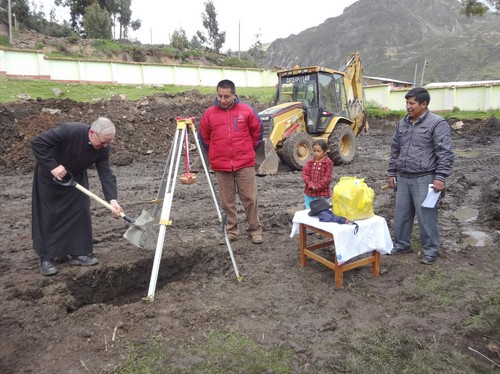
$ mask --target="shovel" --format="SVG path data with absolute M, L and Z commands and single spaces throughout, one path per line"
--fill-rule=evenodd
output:
M 148 241 L 143 238 L 143 234 L 154 222 L 154 218 L 149 215 L 146 211 L 143 211 L 140 216 L 136 219 L 131 218 L 121 211 L 119 216 L 132 225 L 123 236 L 134 245 L 140 248 L 145 248 L 145 243 Z M 64 180 L 59 180 L 54 177 L 53 180 L 57 183 L 63 186 L 73 186 L 105 207 L 112 211 L 116 210 L 110 204 L 85 188 L 76 182 L 72 173 L 68 172 Z

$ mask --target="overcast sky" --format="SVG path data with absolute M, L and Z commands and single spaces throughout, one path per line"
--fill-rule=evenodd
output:
M 266 43 L 298 33 L 308 28 L 317 26 L 327 19 L 341 14 L 345 8 L 357 0 L 328 0 L 290 1 L 262 0 L 246 1 L 224 0 L 212 0 L 216 11 L 220 31 L 226 31 L 226 41 L 221 51 L 233 50 L 231 51 L 246 50 L 256 42 L 256 34 L 261 34 L 260 41 Z M 170 37 L 175 30 L 182 28 L 190 41 L 197 30 L 207 33 L 202 24 L 202 13 L 205 12 L 204 0 L 132 0 L 132 20 L 139 19 L 143 22 L 141 29 L 135 32 L 130 29 L 129 38 L 138 39 L 143 43 L 170 44 Z M 53 6 L 55 0 L 40 0 L 47 15 Z M 59 21 L 63 16 L 60 12 Z

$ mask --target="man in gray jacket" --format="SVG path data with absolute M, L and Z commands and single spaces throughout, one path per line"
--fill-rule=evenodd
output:
M 429 191 L 429 185 L 433 186 L 434 191 L 443 193 L 445 188 L 445 178 L 451 175 L 454 158 L 451 141 L 451 129 L 446 120 L 432 113 L 428 109 L 430 98 L 428 91 L 419 87 L 411 89 L 405 96 L 406 102 L 407 116 L 399 121 L 394 133 L 391 146 L 391 155 L 388 170 L 389 177 L 388 181 L 389 187 L 396 188 L 396 201 L 394 221 L 395 246 L 391 253 L 396 254 L 411 252 L 411 236 L 415 215 L 417 215 L 420 231 L 420 237 L 423 255 L 421 262 L 425 264 L 430 264 L 434 263 L 439 253 L 439 236 L 437 204 L 432 208 L 421 207 Z

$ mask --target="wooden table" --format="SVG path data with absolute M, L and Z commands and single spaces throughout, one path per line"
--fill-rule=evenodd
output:
M 380 276 L 380 253 L 375 250 L 371 251 L 371 255 L 369 257 L 347 263 L 339 264 L 334 250 L 332 261 L 314 252 L 319 249 L 334 246 L 334 237 L 331 233 L 306 224 L 300 224 L 300 263 L 302 267 L 307 266 L 307 259 L 308 257 L 317 261 L 326 266 L 334 271 L 334 278 L 335 288 L 343 288 L 343 273 L 352 269 L 371 264 L 371 271 L 374 276 Z M 308 230 L 313 231 L 326 239 L 317 243 L 308 245 Z
M 306 267 L 308 258 L 312 259 L 326 266 L 334 271 L 335 288 L 343 288 L 343 272 L 371 264 L 373 276 L 378 276 L 380 272 L 381 254 L 390 254 L 393 244 L 386 221 L 383 217 L 376 215 L 368 219 L 356 221 L 360 228 L 355 232 L 354 226 L 320 221 L 317 216 L 308 216 L 309 210 L 295 211 L 290 238 L 300 233 L 300 265 Z M 333 255 L 324 256 L 317 250 L 330 247 L 334 250 Z M 306 234 L 311 231 L 319 235 L 319 239 L 310 244 L 308 243 L 312 238 Z

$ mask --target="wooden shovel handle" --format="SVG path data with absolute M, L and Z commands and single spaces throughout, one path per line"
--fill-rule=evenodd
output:
M 101 198 L 85 188 L 79 184 L 75 182 L 75 187 L 82 192 L 95 200 L 107 208 L 112 211 L 115 211 L 115 208 L 110 204 Z M 128 222 L 130 223 L 134 223 L 135 221 L 134 219 L 126 215 L 122 212 L 120 212 L 120 216 Z

